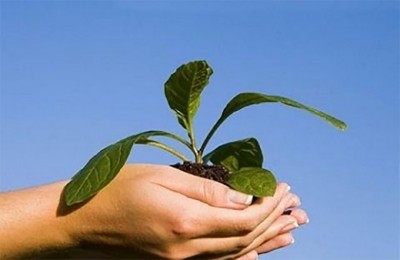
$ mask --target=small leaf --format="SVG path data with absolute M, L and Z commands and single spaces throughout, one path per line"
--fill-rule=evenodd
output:
M 247 194 L 256 196 L 258 197 L 273 196 L 275 192 L 277 184 L 276 180 L 273 174 L 268 170 L 261 168 L 243 168 L 230 175 L 228 182 L 229 185 L 236 190 Z
M 255 138 L 249 138 L 224 144 L 218 147 L 204 157 L 203 160 L 205 162 L 210 161 L 215 164 L 224 166 L 226 168 L 231 171 L 236 171 L 241 168 L 248 167 L 256 167 L 261 168 L 263 163 L 263 155 L 260 146 L 258 142 Z
M 200 97 L 201 93 L 209 81 L 209 79 L 213 72 L 206 61 L 194 61 L 180 66 L 168 79 L 165 84 L 165 94 L 170 108 L 176 113 L 179 122 L 187 131 L 191 131 L 192 122 L 200 104 Z
M 147 144 L 150 136 L 163 136 L 170 137 L 181 142 L 182 139 L 170 133 L 162 131 L 147 131 L 139 134 L 127 137 L 103 149 L 93 157 L 89 161 L 72 179 L 66 186 L 64 190 L 64 198 L 67 205 L 70 206 L 74 204 L 82 202 L 94 195 L 114 179 L 126 161 L 134 144 Z
M 331 124 L 338 129 L 343 130 L 347 128 L 346 124 L 342 121 L 334 117 L 323 112 L 290 99 L 285 97 L 268 95 L 257 93 L 241 93 L 237 95 L 227 104 L 220 117 L 214 125 L 210 132 L 208 134 L 202 145 L 200 150 L 203 152 L 210 139 L 218 128 L 230 115 L 239 110 L 245 107 L 252 105 L 263 103 L 274 103 L 276 102 L 307 111 L 323 119 Z

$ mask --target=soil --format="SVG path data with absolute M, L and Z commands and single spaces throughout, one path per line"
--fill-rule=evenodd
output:
M 229 171 L 223 167 L 218 165 L 212 165 L 204 164 L 189 162 L 182 162 L 184 163 L 179 163 L 172 165 L 171 166 L 178 169 L 183 171 L 194 175 L 197 176 L 209 179 L 222 183 L 226 185 L 229 178 Z
M 222 166 L 216 165 L 210 165 L 190 162 L 185 161 L 187 162 L 179 163 L 170 166 L 176 168 L 185 172 L 197 176 L 209 179 L 219 182 L 228 186 L 227 182 L 229 178 L 230 174 L 228 170 Z M 291 215 L 292 211 L 291 209 L 286 209 L 283 213 L 282 215 Z M 253 198 L 253 203 L 258 198 L 256 197 Z

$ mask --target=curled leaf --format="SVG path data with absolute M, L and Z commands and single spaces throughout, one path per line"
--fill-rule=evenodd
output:
M 212 75 L 213 71 L 206 61 L 194 61 L 180 66 L 169 78 L 165 84 L 165 94 L 170 108 L 174 111 L 178 118 L 179 123 L 188 131 L 191 131 L 192 122 L 200 104 L 200 99 L 201 93 L 209 81 L 210 76 Z

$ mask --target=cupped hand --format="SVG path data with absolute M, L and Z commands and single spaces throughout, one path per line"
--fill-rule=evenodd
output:
M 293 211 L 291 215 L 281 215 L 288 208 L 296 208 L 299 204 L 299 198 L 290 192 L 287 184 L 280 183 L 273 197 L 260 198 L 250 205 L 251 197 L 232 190 L 222 184 L 187 174 L 168 166 L 152 165 L 126 165 L 110 184 L 80 208 L 69 213 L 68 218 L 71 227 L 70 232 L 73 238 L 78 241 L 81 247 L 92 248 L 117 256 L 151 258 L 157 257 L 174 259 L 193 258 L 236 258 L 255 255 L 284 246 L 281 241 L 287 239 L 291 230 L 307 218 L 305 212 Z

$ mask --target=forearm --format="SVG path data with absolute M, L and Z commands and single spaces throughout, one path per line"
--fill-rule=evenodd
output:
M 54 250 L 65 249 L 74 246 L 74 242 L 71 238 L 70 233 L 71 224 L 67 216 L 60 215 L 60 200 L 63 188 L 66 182 L 60 182 L 52 184 L 0 194 L 0 242 L 0 259 L 27 257 L 25 256 L 34 255 Z

